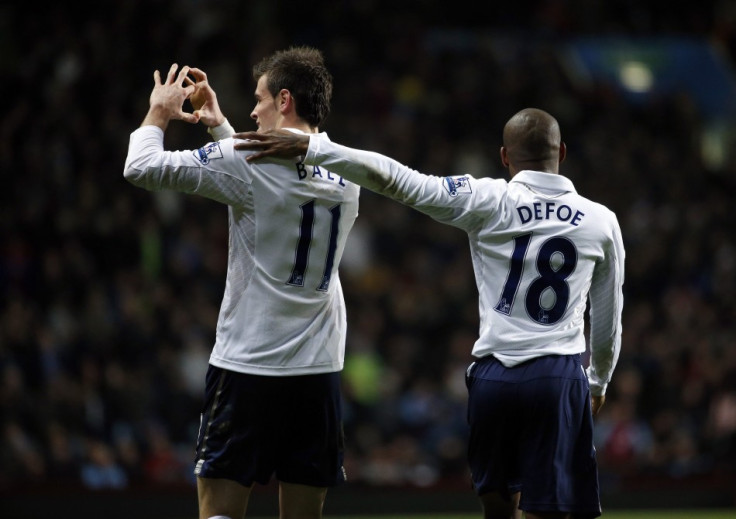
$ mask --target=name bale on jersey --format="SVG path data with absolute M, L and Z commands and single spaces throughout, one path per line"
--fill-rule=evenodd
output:
M 529 205 L 523 205 L 516 208 L 521 224 L 525 224 L 533 220 L 535 221 L 555 219 L 561 222 L 565 222 L 574 226 L 578 226 L 585 214 L 564 204 L 557 205 L 557 202 L 536 202 Z
M 346 187 L 343 177 L 339 176 L 335 177 L 330 171 L 321 169 L 319 166 L 315 165 L 310 178 L 320 177 L 318 178 L 335 183 L 342 187 Z M 303 162 L 298 162 L 295 164 L 299 180 L 305 180 L 309 174 L 308 170 Z

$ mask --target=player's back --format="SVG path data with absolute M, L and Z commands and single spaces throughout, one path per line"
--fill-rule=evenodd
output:
M 203 196 L 227 205 L 229 214 L 229 249 L 227 279 L 216 330 L 216 341 L 209 361 L 215 366 L 240 372 L 268 375 L 292 375 L 339 371 L 343 365 L 346 325 L 345 306 L 337 270 L 349 232 L 358 213 L 358 187 L 327 171 L 290 160 L 250 163 L 245 160 L 246 152 L 235 152 L 232 138 L 211 142 L 197 150 L 167 151 L 163 150 L 163 131 L 157 126 L 145 125 L 132 132 L 124 172 L 125 178 L 135 185 L 154 191 L 166 189 Z
M 292 161 L 251 163 L 249 195 L 242 206 L 230 208 L 231 245 L 228 279 L 217 331 L 217 341 L 210 362 L 226 369 L 265 375 L 289 375 L 336 371 L 342 368 L 346 328 L 345 308 L 338 270 L 348 234 L 358 213 L 358 187 L 325 170 Z M 232 232 L 233 228 L 245 229 L 245 232 Z
M 614 214 L 604 207 L 577 194 L 569 180 L 559 175 L 524 171 L 515 176 L 499 199 L 498 208 L 470 241 L 477 259 L 476 273 L 481 299 L 481 335 L 473 353 L 480 356 L 492 353 L 507 364 L 514 364 L 542 354 L 563 354 L 580 353 L 585 350 L 583 323 L 588 295 L 596 266 L 611 256 L 617 224 Z

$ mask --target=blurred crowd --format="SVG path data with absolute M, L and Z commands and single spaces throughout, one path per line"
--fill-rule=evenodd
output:
M 534 105 L 558 117 L 569 152 L 561 172 L 572 179 L 581 194 L 607 205 L 619 215 L 627 252 L 623 345 L 619 364 L 596 426 L 596 443 L 604 485 L 643 475 L 668 479 L 736 476 L 736 219 L 733 214 L 736 163 L 728 159 L 716 169 L 703 160 L 701 136 L 706 123 L 688 95 L 663 96 L 634 106 L 605 84 L 578 85 L 567 75 L 557 47 L 574 34 L 683 34 L 708 39 L 736 64 L 736 10 L 730 2 L 703 2 L 682 14 L 662 3 L 622 2 L 618 9 L 576 1 L 521 1 L 515 10 L 465 11 L 463 20 L 412 1 L 403 8 L 378 0 L 314 3 L 295 8 L 282 1 L 130 1 L 98 4 L 76 13 L 56 5 L 39 17 L 14 4 L 0 6 L 3 113 L 0 124 L 0 167 L 3 183 L 0 222 L 0 490 L 67 485 L 91 489 L 193 484 L 192 462 L 206 367 L 224 285 L 227 250 L 227 210 L 214 202 L 181 194 L 145 192 L 126 183 L 122 174 L 129 134 L 145 116 L 154 71 L 176 62 L 205 69 L 230 120 L 238 130 L 253 129 L 251 66 L 266 54 L 295 43 L 321 47 L 336 80 L 333 110 L 324 129 L 339 143 L 382 152 L 426 173 L 505 177 L 498 158 L 503 123 L 517 110 Z M 358 219 L 340 270 L 348 307 L 349 333 L 344 374 L 346 465 L 349 480 L 374 485 L 467 485 L 464 374 L 478 330 L 478 301 L 465 234 L 364 190 Z M 168 149 L 198 148 L 209 139 L 204 128 L 174 122 L 165 137 Z

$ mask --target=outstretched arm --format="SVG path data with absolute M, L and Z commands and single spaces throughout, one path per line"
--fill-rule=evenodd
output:
M 233 137 L 237 139 L 241 139 L 246 141 L 235 144 L 235 149 L 253 151 L 253 153 L 247 156 L 246 160 L 251 162 L 270 157 L 289 159 L 294 157 L 303 156 L 307 153 L 309 145 L 309 135 L 305 134 L 300 134 L 285 130 L 270 130 L 262 133 L 253 131 L 236 133 Z
M 337 162 L 310 162 L 308 155 L 311 137 L 316 139 L 312 145 L 317 150 L 321 142 L 319 134 L 301 134 L 286 130 L 270 130 L 264 133 L 252 132 L 243 132 L 232 135 L 236 139 L 244 139 L 244 142 L 236 142 L 234 149 L 256 151 L 245 158 L 250 162 L 270 157 L 287 158 L 302 157 L 305 163 L 315 165 L 323 165 L 352 182 L 389 197 L 408 203 L 408 192 L 399 192 L 396 188 L 397 179 L 401 174 L 409 169 L 390 158 L 376 153 L 344 147 L 340 147 L 344 154 L 337 158 Z
M 498 193 L 502 192 L 502 184 L 498 184 L 499 189 L 487 189 L 480 191 L 472 187 L 477 181 L 468 175 L 455 177 L 427 175 L 412 169 L 387 156 L 374 152 L 347 147 L 330 141 L 325 133 L 301 134 L 286 130 L 273 130 L 262 133 L 252 132 L 236 133 L 233 137 L 237 139 L 234 144 L 235 150 L 249 150 L 252 154 L 246 154 L 246 160 L 253 161 L 271 158 L 292 159 L 296 157 L 305 164 L 319 167 L 342 176 L 346 180 L 412 207 L 439 221 L 467 230 L 475 229 L 498 205 Z
M 199 119 L 197 115 L 184 112 L 182 108 L 185 101 L 194 91 L 194 85 L 182 86 L 190 69 L 187 65 L 176 74 L 178 64 L 172 64 L 165 80 L 162 84 L 160 73 L 157 69 L 154 73 L 154 86 L 149 99 L 149 110 L 140 126 L 153 125 L 165 130 L 170 120 L 176 119 L 191 123 L 197 123 Z

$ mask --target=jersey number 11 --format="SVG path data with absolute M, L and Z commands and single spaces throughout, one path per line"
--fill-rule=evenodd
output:
M 313 235 L 313 229 L 315 217 L 315 201 L 312 200 L 300 206 L 302 214 L 300 228 L 300 232 L 295 254 L 295 259 L 291 274 L 286 284 L 296 286 L 303 287 Z M 341 211 L 339 203 L 328 210 L 331 215 L 331 221 L 329 239 L 324 269 L 321 281 L 317 288 L 318 291 L 327 291 L 329 287 L 337 245 L 339 222 Z

